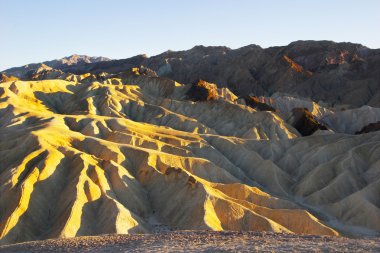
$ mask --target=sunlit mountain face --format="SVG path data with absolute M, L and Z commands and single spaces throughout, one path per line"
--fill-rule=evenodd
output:
M 195 47 L 187 51 L 169 51 L 153 57 L 142 55 L 122 60 L 74 55 L 66 58 L 9 69 L 0 74 L 0 244 L 85 235 L 147 233 L 175 230 L 225 230 L 266 231 L 301 234 L 362 237 L 380 234 L 380 65 L 380 52 L 358 44 L 323 41 L 298 41 L 283 47 L 263 48 L 252 45 L 234 50 L 224 47 Z

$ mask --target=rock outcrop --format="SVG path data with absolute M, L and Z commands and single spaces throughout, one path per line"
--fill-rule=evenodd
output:
M 207 101 L 216 100 L 218 96 L 217 92 L 217 88 L 215 84 L 212 84 L 207 82 L 203 80 L 199 80 L 199 81 L 193 83 L 190 87 L 186 94 L 187 98 L 193 101 Z
M 360 131 L 356 132 L 356 134 L 360 134 L 367 133 L 371 132 L 380 131 L 380 121 L 375 123 L 370 123 L 370 124 L 362 128 Z
M 251 107 L 260 111 L 270 111 L 274 112 L 277 110 L 271 106 L 265 103 L 261 102 L 257 96 L 245 96 L 243 98 L 246 104 L 247 105 Z
M 327 127 L 320 123 L 318 121 L 310 111 L 306 108 L 294 108 L 291 113 L 290 117 L 288 118 L 287 122 L 297 129 L 302 135 L 303 136 L 308 136 L 312 134 L 318 130 L 327 130 Z
M 15 81 L 19 80 L 19 79 L 13 76 L 7 76 L 6 74 L 2 73 L 0 75 L 0 83 L 3 82 Z

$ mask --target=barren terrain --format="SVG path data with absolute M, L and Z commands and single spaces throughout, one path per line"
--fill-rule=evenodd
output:
M 67 239 L 61 239 L 29 242 L 0 247 L 0 252 L 112 252 L 271 252 L 275 251 L 288 252 L 379 252 L 380 248 L 380 238 L 352 239 L 342 237 L 314 236 L 304 236 L 266 232 L 239 232 L 223 231 L 219 232 L 211 231 L 185 231 L 183 232 L 172 232 L 152 234 L 89 236 L 79 237 Z
M 380 109 L 376 104 L 377 89 L 370 88 L 377 79 L 366 72 L 375 67 L 376 51 L 351 47 L 352 56 L 342 58 L 337 54 L 333 58 L 319 50 L 316 59 L 305 52 L 306 62 L 279 49 L 276 63 L 281 67 L 278 73 L 270 78 L 286 82 L 299 75 L 307 79 L 337 71 L 352 77 L 351 71 L 358 71 L 368 78 L 368 87 L 355 82 L 349 88 L 355 90 L 359 84 L 368 94 L 362 102 L 360 93 L 353 103 L 345 104 L 353 93 L 342 90 L 345 100 L 312 101 L 315 96 L 301 97 L 298 92 L 252 94 L 252 90 L 246 88 L 246 94 L 235 93 L 224 85 L 203 80 L 179 82 L 168 78 L 183 73 L 184 69 L 171 69 L 178 74 L 168 76 L 143 66 L 133 67 L 119 72 L 115 69 L 94 67 L 119 66 L 117 62 L 81 56 L 64 59 L 53 64 L 48 62 L 18 68 L 1 75 L 0 90 L 0 245 L 40 240 L 109 234 L 137 234 L 187 230 L 240 231 L 271 232 L 304 235 L 368 237 L 380 235 L 380 133 L 376 127 L 380 119 Z M 211 49 L 195 48 L 182 56 L 192 62 Z M 320 66 L 311 74 L 305 70 L 323 59 L 330 59 L 333 64 Z M 85 67 L 90 72 L 83 74 L 68 73 L 62 66 L 73 68 Z M 141 236 L 120 238 L 152 240 L 160 235 Z M 241 61 L 241 56 L 227 50 L 226 57 Z M 328 238 L 333 242 L 364 242 Z M 329 49 L 333 51 L 348 45 L 340 44 Z M 314 94 L 321 94 L 323 90 L 313 86 Z M 211 234 L 223 240 L 227 234 Z M 292 235 L 281 235 L 285 238 L 300 238 Z M 366 71 L 354 68 L 359 63 Z M 242 233 L 248 236 L 261 234 Z M 272 65 L 267 68 L 277 70 Z

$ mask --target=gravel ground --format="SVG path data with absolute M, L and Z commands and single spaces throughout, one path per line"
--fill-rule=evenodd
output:
M 0 248 L 0 252 L 279 252 L 277 251 L 286 252 L 380 252 L 380 238 L 352 239 L 341 237 L 313 236 L 302 236 L 287 234 L 280 234 L 265 232 L 235 232 L 187 231 L 180 232 L 171 232 L 151 234 L 129 235 L 114 235 L 94 236 L 38 241 L 2 246 Z

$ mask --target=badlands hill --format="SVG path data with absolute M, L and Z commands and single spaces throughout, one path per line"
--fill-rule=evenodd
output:
M 339 236 L 379 236 L 380 229 L 380 133 L 373 125 L 380 120 L 380 109 L 367 105 L 355 108 L 353 103 L 332 105 L 328 102 L 317 102 L 297 95 L 286 93 L 240 95 L 221 85 L 202 80 L 186 83 L 175 81 L 145 67 L 98 73 L 74 74 L 44 64 L 43 69 L 34 70 L 27 76 L 10 77 L 9 73 L 4 73 L 0 88 L 0 245 L 34 240 L 117 233 L 147 233 L 171 230 L 231 230 L 260 231 Z M 78 64 L 78 72 L 85 66 L 99 66 L 116 62 L 108 61 L 88 65 Z

